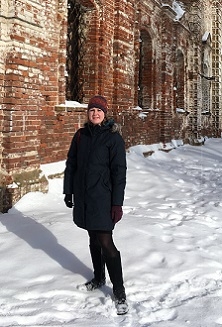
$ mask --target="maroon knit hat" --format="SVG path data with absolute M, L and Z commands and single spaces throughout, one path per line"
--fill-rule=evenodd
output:
M 95 96 L 93 96 L 89 101 L 88 106 L 88 110 L 92 108 L 98 108 L 102 110 L 106 115 L 108 107 L 107 105 L 107 101 L 103 96 L 97 95 Z

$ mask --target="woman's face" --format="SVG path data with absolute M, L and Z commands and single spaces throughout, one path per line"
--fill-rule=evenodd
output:
M 95 125 L 100 125 L 104 119 L 105 118 L 105 114 L 104 113 L 101 109 L 97 108 L 92 108 L 90 109 L 89 109 L 88 113 L 88 117 L 90 122 Z

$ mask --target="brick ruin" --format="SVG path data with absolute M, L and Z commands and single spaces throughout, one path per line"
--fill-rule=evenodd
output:
M 222 18 L 221 0 L 185 0 L 181 1 L 169 0 L 103 0 L 38 0 L 2 0 L 0 6 L 0 94 L 0 211 L 5 212 L 25 193 L 36 190 L 47 191 L 47 182 L 40 169 L 41 164 L 65 160 L 70 141 L 75 131 L 85 122 L 87 101 L 93 94 L 101 94 L 108 98 L 111 115 L 123 126 L 123 134 L 127 147 L 138 144 L 168 143 L 173 139 L 200 145 L 204 137 L 221 137 L 221 51 L 222 37 L 221 32 Z

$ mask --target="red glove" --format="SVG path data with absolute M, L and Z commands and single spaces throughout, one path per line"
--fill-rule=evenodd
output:
M 123 213 L 122 206 L 112 206 L 111 212 L 111 216 L 114 223 L 115 224 L 119 221 L 120 221 L 123 215 Z

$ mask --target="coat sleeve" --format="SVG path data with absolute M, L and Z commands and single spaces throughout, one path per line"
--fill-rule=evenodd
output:
M 126 172 L 127 168 L 126 161 L 126 157 L 125 144 L 121 135 L 117 133 L 114 133 L 114 141 L 110 149 L 110 169 L 112 188 L 112 205 L 118 205 L 123 206 L 125 188 L 126 184 Z
M 64 194 L 73 194 L 73 186 L 74 176 L 77 166 L 77 144 L 78 140 L 80 133 L 81 132 L 77 131 L 73 138 L 67 155 L 66 166 L 64 173 L 63 193 Z

